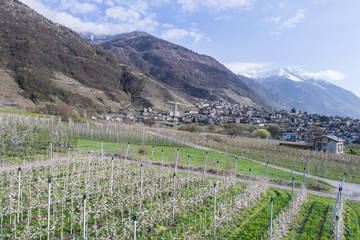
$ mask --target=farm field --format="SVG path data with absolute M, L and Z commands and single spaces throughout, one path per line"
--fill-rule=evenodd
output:
M 335 212 L 340 218 L 338 228 L 333 220 L 329 234 L 326 230 L 329 226 L 335 199 L 309 195 L 307 189 L 316 189 L 326 191 L 327 185 L 318 181 L 306 179 L 305 189 L 302 185 L 302 176 L 295 176 L 297 190 L 293 196 L 291 191 L 270 187 L 265 182 L 265 166 L 238 158 L 235 169 L 235 158 L 208 150 L 208 158 L 205 151 L 185 146 L 174 137 L 169 139 L 146 134 L 143 127 L 124 125 L 77 124 L 70 122 L 65 123 L 53 118 L 47 119 L 34 118 L 27 116 L 16 117 L 0 114 L 1 132 L 0 201 L 1 239 L 136 239 L 200 239 L 270 239 L 270 235 L 275 239 L 335 239 L 337 230 L 342 239 L 359 239 L 359 214 L 360 203 L 342 200 L 341 207 L 337 207 Z M 291 185 L 291 174 L 269 167 L 266 182 Z M 249 177 L 249 168 L 251 168 L 251 181 Z M 205 159 L 207 171 L 204 171 Z M 237 173 L 234 179 L 234 169 Z
M 249 169 L 251 169 L 251 176 L 254 180 L 265 179 L 266 167 L 241 158 L 236 159 L 213 151 L 207 151 L 185 146 L 179 146 L 181 147 L 159 145 L 155 146 L 138 144 L 130 144 L 128 155 L 138 161 L 142 159 L 145 160 L 155 162 L 158 164 L 162 161 L 165 163 L 175 164 L 177 153 L 177 149 L 179 149 L 179 155 L 177 164 L 182 167 L 187 167 L 188 159 L 190 166 L 194 167 L 194 171 L 203 171 L 206 155 L 208 153 L 206 168 L 208 171 L 215 172 L 217 169 L 217 161 L 219 161 L 219 169 L 221 175 L 233 175 L 235 168 L 235 162 L 237 161 L 236 167 L 237 177 L 249 179 Z M 296 175 L 269 167 L 268 170 L 267 177 L 270 182 L 282 185 L 287 185 L 291 186 L 291 182 L 292 176 L 294 176 L 296 187 L 302 186 L 303 180 L 303 176 Z M 128 143 L 107 142 L 103 142 L 103 152 L 111 154 L 119 154 L 125 157 Z M 89 151 L 101 153 L 101 141 L 97 140 L 79 140 L 79 149 L 85 151 Z M 330 191 L 333 187 L 325 182 L 308 178 L 306 181 L 306 187 L 312 190 Z M 153 147 L 154 147 L 154 151 L 152 152 Z
M 297 149 L 286 146 L 280 146 L 280 142 L 275 140 L 267 140 L 241 137 L 233 138 L 226 136 L 217 134 L 180 132 L 166 129 L 168 130 L 158 130 L 161 134 L 170 138 L 175 139 L 179 142 L 187 142 L 198 145 L 207 147 L 236 155 L 241 156 L 263 162 L 269 162 L 270 164 L 282 167 L 296 171 L 302 172 L 305 166 L 307 173 L 312 175 L 340 181 L 344 173 L 347 172 L 347 181 L 353 183 L 360 183 L 360 160 L 358 156 L 351 154 L 342 155 L 342 154 L 329 154 L 320 153 L 310 150 Z

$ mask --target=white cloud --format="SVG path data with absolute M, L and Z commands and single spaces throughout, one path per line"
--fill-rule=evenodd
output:
M 226 21 L 231 19 L 233 17 L 229 16 L 218 16 L 220 17 L 215 17 L 214 20 L 217 21 Z
M 174 28 L 174 26 L 175 25 L 166 23 L 161 25 L 163 26 L 161 27 L 168 28 Z
M 166 30 L 165 30 L 162 35 L 162 38 L 171 41 L 176 41 L 183 40 L 189 37 L 193 39 L 196 43 L 203 39 L 204 38 L 203 35 L 194 31 L 190 31 L 183 29 L 174 28 Z
M 215 0 L 177 0 L 177 4 L 180 5 L 183 12 L 195 12 L 199 10 L 203 7 L 207 7 L 216 10 L 238 9 L 246 9 L 251 8 L 253 4 L 256 0 L 221 0 L 223 1 Z
M 108 21 L 102 17 L 99 17 L 99 21 L 86 21 L 74 16 L 69 13 L 64 11 L 54 10 L 46 6 L 39 0 L 22 0 L 22 2 L 34 9 L 36 11 L 55 22 L 70 28 L 78 32 L 92 32 L 98 34 L 116 34 L 134 31 L 137 30 L 143 30 L 151 33 L 158 25 L 158 23 L 155 19 L 155 15 L 151 14 L 143 14 L 134 10 L 139 5 L 139 11 L 145 11 L 148 5 L 142 1 L 132 2 L 129 6 L 129 8 L 121 7 L 110 8 L 106 10 Z M 61 8 L 65 8 L 78 3 L 73 1 L 63 0 L 61 3 Z M 96 2 L 101 0 L 92 0 Z
M 301 22 L 301 21 L 305 19 L 305 9 L 300 9 L 296 14 L 296 15 L 290 18 L 284 22 L 279 26 L 279 29 L 287 29 L 297 27 L 295 26 Z
M 139 13 L 131 9 L 126 9 L 122 7 L 112 7 L 114 8 L 110 8 L 105 11 L 105 15 L 110 18 L 111 18 L 126 22 L 132 22 L 140 20 L 141 16 Z
M 97 12 L 98 10 L 98 9 L 97 5 L 89 3 L 82 3 L 74 2 L 74 4 L 72 8 L 70 8 L 70 11 L 73 13 L 85 14 Z
M 334 81 L 341 81 L 345 79 L 345 75 L 342 73 L 337 71 L 331 70 L 325 70 L 317 73 L 308 73 L 310 77 L 321 80 Z
M 254 72 L 263 70 L 272 64 L 266 63 L 259 63 L 241 62 L 229 62 L 227 63 L 223 63 L 224 65 L 225 66 L 233 72 L 237 74 L 242 74 L 246 73 L 249 74 L 254 73 Z
M 279 4 L 279 8 L 282 8 L 286 6 L 288 4 L 285 2 L 280 2 Z
M 271 17 L 265 18 L 264 17 L 263 22 L 277 24 L 281 21 L 282 17 L 280 16 L 275 16 Z

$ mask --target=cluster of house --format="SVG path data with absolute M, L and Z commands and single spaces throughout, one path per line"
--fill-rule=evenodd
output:
M 270 123 L 278 123 L 290 130 L 284 134 L 282 140 L 295 142 L 300 141 L 308 141 L 308 128 L 314 126 L 321 127 L 324 131 L 325 136 L 331 136 L 322 142 L 322 146 L 332 146 L 328 148 L 324 147 L 320 148 L 318 143 L 316 148 L 322 151 L 329 151 L 329 149 L 334 149 L 331 142 L 338 138 L 338 145 L 336 149 L 344 149 L 340 145 L 345 143 L 348 144 L 360 144 L 360 133 L 359 129 L 360 123 L 359 119 L 348 118 L 333 116 L 325 116 L 317 114 L 310 114 L 306 112 L 296 111 L 295 109 L 289 110 L 282 110 L 263 108 L 259 108 L 250 106 L 235 104 L 231 104 L 227 102 L 203 100 L 199 100 L 195 105 L 196 109 L 189 110 L 181 113 L 177 108 L 177 104 L 174 102 L 174 108 L 165 113 L 160 113 L 153 111 L 151 107 L 144 108 L 140 115 L 126 114 L 120 114 L 116 116 L 106 116 L 100 117 L 100 119 L 114 121 L 126 121 L 124 120 L 139 122 L 143 121 L 150 117 L 157 121 L 168 122 L 197 123 L 213 124 L 232 123 L 236 123 L 251 124 L 260 127 Z

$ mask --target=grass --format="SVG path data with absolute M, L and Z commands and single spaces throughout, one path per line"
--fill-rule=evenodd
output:
M 179 154 L 178 165 L 187 166 L 188 156 L 190 154 L 190 165 L 198 168 L 203 169 L 205 161 L 206 151 L 190 147 L 184 146 L 179 149 Z M 208 151 L 207 165 L 207 169 L 217 169 L 217 161 L 219 161 L 219 169 L 225 171 L 228 167 L 228 171 L 233 175 L 235 164 L 235 158 L 231 157 L 212 151 Z M 258 164 L 251 161 L 239 158 L 237 164 L 237 173 L 241 175 L 243 178 L 247 178 L 251 167 L 251 175 L 256 176 L 260 179 L 264 179 L 266 168 L 264 165 Z M 175 163 L 177 152 L 177 147 L 169 146 L 155 146 L 152 161 L 157 162 L 161 162 L 161 152 L 163 149 L 163 161 L 169 163 Z M 291 186 L 291 180 L 292 174 L 284 171 L 269 167 L 268 174 L 268 179 L 272 182 L 278 184 Z M 147 146 L 136 144 L 130 144 L 129 156 L 139 159 L 148 160 L 151 158 L 152 146 Z M 125 155 L 127 143 L 107 142 L 103 144 L 104 153 L 116 154 L 119 153 Z M 306 178 L 306 184 L 308 189 L 330 191 L 331 186 L 323 181 Z M 85 151 L 89 150 L 99 152 L 101 148 L 101 141 L 79 140 L 79 149 Z M 296 185 L 299 187 L 303 180 L 303 176 L 298 175 L 294 175 Z M 140 154 L 139 149 L 147 154 Z
M 270 212 L 271 210 L 270 205 L 270 201 L 267 201 L 272 197 L 274 197 L 273 206 L 273 220 L 277 217 L 282 209 L 286 208 L 291 199 L 291 193 L 287 191 L 277 190 L 273 189 L 269 189 L 266 198 L 263 202 L 267 202 L 267 204 L 258 212 L 256 216 L 252 218 L 240 229 L 229 239 L 260 239 L 268 229 L 270 225 Z M 256 206 L 255 210 L 258 210 L 260 206 Z
M 344 149 L 345 153 L 349 154 L 351 153 L 354 154 L 352 153 L 359 154 L 360 153 L 360 149 L 356 148 L 346 148 Z
M 359 202 L 347 202 L 345 207 L 345 211 L 343 217 L 344 223 L 346 228 L 347 228 L 344 232 L 345 238 L 353 240 L 354 239 L 360 239 L 360 206 Z
M 289 240 L 293 240 L 297 239 L 306 240 L 319 239 L 323 240 L 328 239 L 332 239 L 333 235 L 333 231 L 331 229 L 330 234 L 327 231 L 329 225 L 334 203 L 334 199 L 311 195 L 309 195 L 308 200 L 301 208 L 300 213 L 296 216 L 296 220 L 294 221 L 289 234 L 286 239 Z
M 0 113 L 11 114 L 27 116 L 36 117 L 47 118 L 51 118 L 55 116 L 56 115 L 43 114 L 27 112 L 14 111 L 8 110 L 4 110 L 0 109 Z

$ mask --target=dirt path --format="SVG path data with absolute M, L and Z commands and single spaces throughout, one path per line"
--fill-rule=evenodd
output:
M 346 199 L 356 201 L 360 201 L 360 184 L 353 183 L 349 183 L 345 181 L 343 187 L 343 195 Z M 306 178 L 310 178 L 323 181 L 333 186 L 334 188 L 334 193 L 329 193 L 313 191 L 309 191 L 310 194 L 329 197 L 336 197 L 337 193 L 337 189 L 340 187 L 341 181 L 332 180 L 308 174 L 306 174 Z M 209 148 L 198 145 L 192 143 L 181 141 L 180 143 L 188 146 L 203 150 L 213 151 L 218 153 L 227 155 L 228 153 L 214 149 Z M 288 172 L 292 172 L 298 175 L 303 175 L 302 172 L 293 171 L 293 170 L 269 164 L 268 166 L 272 168 Z M 254 162 L 259 164 L 266 165 L 266 163 L 236 155 L 232 154 L 228 154 L 231 156 L 240 158 Z M 273 184 L 274 187 L 285 189 L 291 189 L 291 187 Z M 170 138 L 168 137 L 152 131 L 147 131 L 148 133 L 159 136 L 167 138 Z M 271 184 L 268 185 L 271 186 Z

